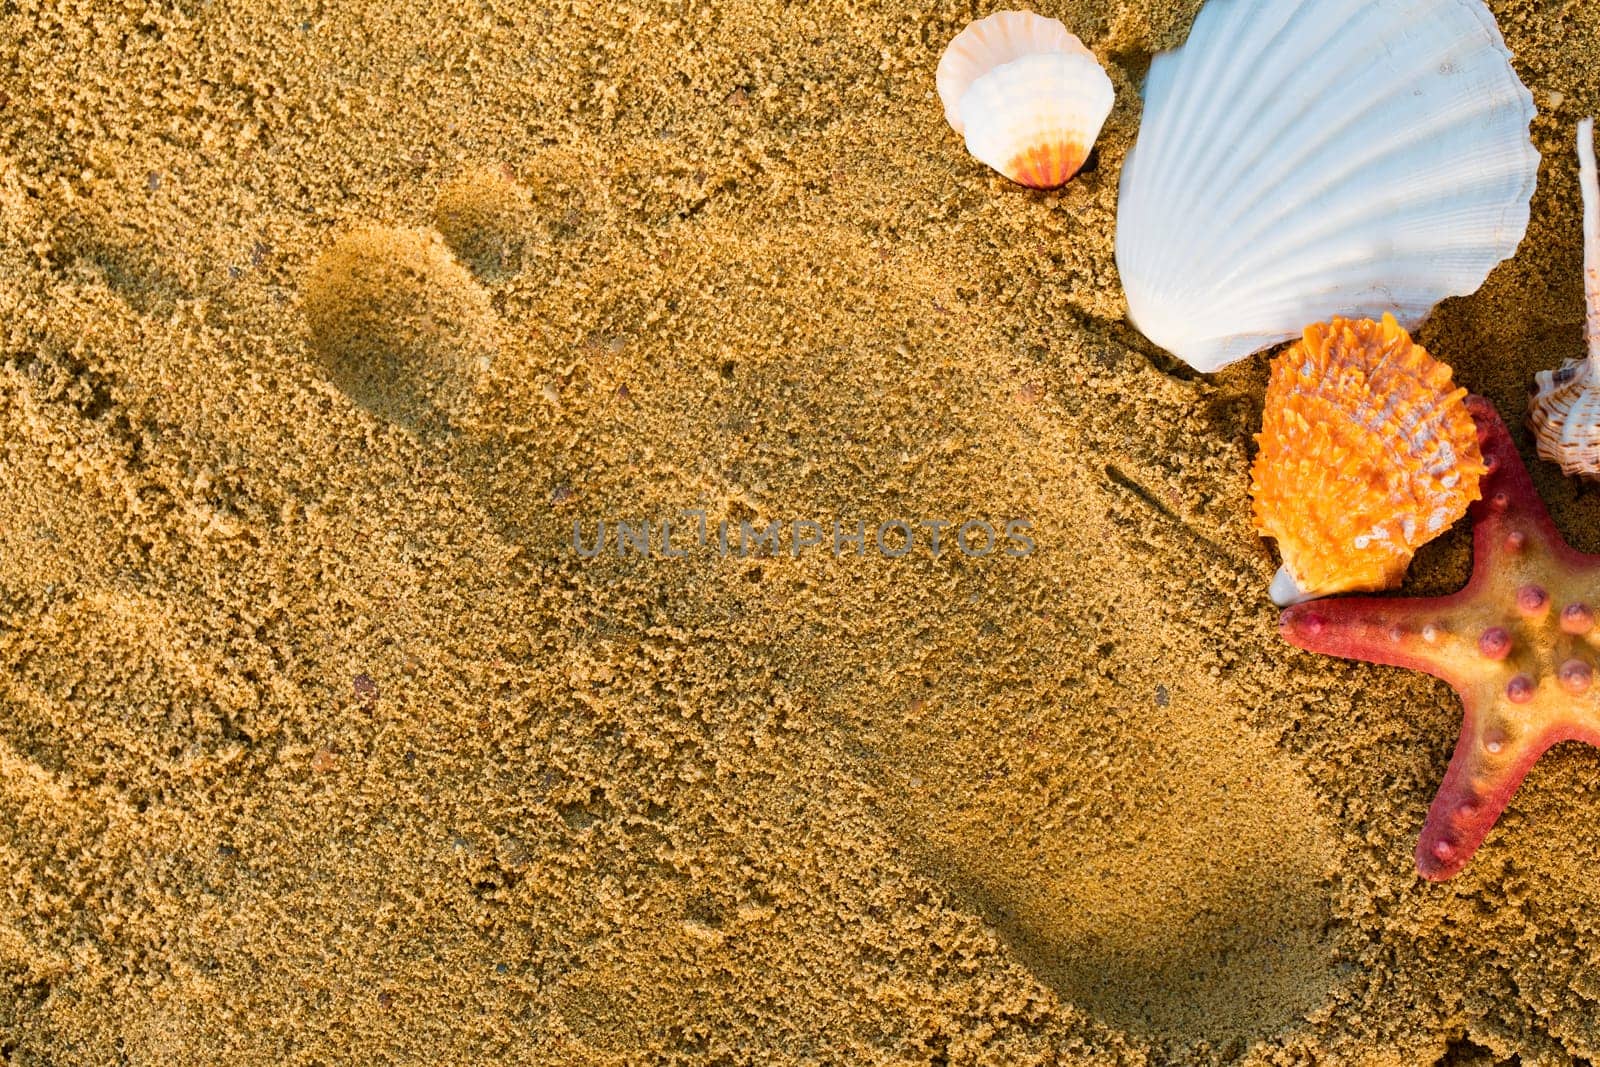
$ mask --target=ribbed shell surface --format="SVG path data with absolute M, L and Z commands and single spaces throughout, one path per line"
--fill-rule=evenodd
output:
M 1529 409 L 1529 425 L 1534 434 L 1538 453 L 1542 459 L 1559 464 L 1564 474 L 1600 480 L 1600 381 L 1595 381 L 1589 360 L 1574 360 L 1557 370 L 1536 373 Z
M 1255 524 L 1260 533 L 1275 539 L 1284 563 L 1300 589 L 1310 596 L 1389 588 L 1399 583 L 1416 549 L 1448 529 L 1476 498 L 1484 467 L 1473 422 L 1463 402 L 1467 390 L 1453 387 L 1451 370 L 1414 343 L 1392 316 L 1381 322 L 1338 319 L 1306 328 L 1304 338 L 1274 359 L 1252 477 Z
M 967 148 L 973 156 L 1016 182 L 1036 188 L 1053 188 L 1069 180 L 1083 165 L 1113 104 L 1113 87 L 1107 75 L 1092 56 L 1055 52 L 1025 56 L 995 69 L 971 84 L 960 104 Z
M 1060 21 L 1024 11 L 999 11 L 970 24 L 945 48 L 936 71 L 936 85 L 948 122 L 957 133 L 965 133 L 960 111 L 960 100 L 974 82 L 995 69 L 1028 55 L 1050 53 L 1079 54 L 1093 60 L 1093 54 Z
M 1306 324 L 1340 316 L 1371 318 L 1390 312 L 1412 328 L 1444 297 L 1475 292 L 1495 265 L 1514 253 L 1526 229 L 1540 159 L 1527 134 L 1536 108 L 1519 80 L 1493 16 L 1480 0 L 1208 0 L 1182 49 L 1156 57 L 1148 77 L 1142 128 L 1122 173 L 1116 253 L 1133 323 L 1155 342 L 1205 372 L 1300 334 Z

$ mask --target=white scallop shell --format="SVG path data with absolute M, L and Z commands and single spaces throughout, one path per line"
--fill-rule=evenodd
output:
M 1377 318 L 1388 311 L 1412 330 L 1442 298 L 1474 292 L 1494 266 L 1514 253 L 1526 229 L 1540 159 L 1527 134 L 1536 107 L 1515 73 L 1494 18 L 1481 0 L 1208 0 L 1182 49 L 1156 57 L 1149 74 L 1142 128 L 1122 174 L 1116 256 L 1133 323 L 1150 339 L 1205 373 L 1299 334 L 1307 324 L 1336 317 Z
M 1564 474 L 1600 480 L 1600 174 L 1597 170 L 1594 143 L 1594 122 L 1591 117 L 1579 123 L 1577 141 L 1583 209 L 1587 358 L 1569 361 L 1558 370 L 1537 372 L 1530 394 L 1528 422 L 1534 434 L 1539 457 L 1559 464 Z
M 1110 111 L 1115 94 L 1110 80 L 1092 53 L 1058 21 L 1026 12 L 1002 11 L 971 24 L 949 44 L 940 62 L 935 79 L 948 123 L 964 137 L 970 154 L 1014 181 L 1038 188 L 1050 188 L 1067 182 L 1084 163 Z

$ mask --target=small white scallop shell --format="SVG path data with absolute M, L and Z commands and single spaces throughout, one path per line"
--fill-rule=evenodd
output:
M 1588 118 L 1579 123 L 1577 140 L 1583 208 L 1587 357 L 1570 361 L 1557 370 L 1538 372 L 1530 391 L 1528 423 L 1534 434 L 1539 457 L 1559 464 L 1565 474 L 1600 480 L 1600 176 L 1596 165 L 1593 118 Z
M 1495 265 L 1513 254 L 1526 230 L 1540 160 L 1527 131 L 1536 112 L 1531 95 L 1518 79 L 1496 22 L 1482 0 L 1208 0 L 1183 47 L 1155 58 L 1148 76 L 1143 124 L 1122 173 L 1115 254 L 1133 322 L 1148 338 L 1205 373 L 1300 334 L 1307 324 L 1338 316 L 1375 319 L 1391 312 L 1410 330 L 1443 298 L 1475 292 Z
M 1115 99 L 1112 83 L 1094 56 L 1061 22 L 1027 12 L 1001 11 L 969 25 L 948 46 L 937 69 L 936 82 L 947 120 L 975 157 L 1019 184 L 1050 189 L 1067 181 L 1083 166 Z

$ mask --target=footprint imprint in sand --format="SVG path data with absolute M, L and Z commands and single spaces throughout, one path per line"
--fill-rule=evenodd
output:
M 968 653 L 973 635 L 957 635 L 926 650 L 914 672 L 888 666 L 864 688 L 836 692 L 835 716 L 864 717 L 865 770 L 888 783 L 883 804 L 926 864 L 958 898 L 983 914 L 1036 976 L 1064 999 L 1181 1062 L 1231 1061 L 1271 1035 L 1289 1032 L 1324 1003 L 1337 983 L 1330 884 L 1335 852 L 1314 791 L 1292 764 L 1238 724 L 1203 668 L 1139 634 L 1124 634 L 1116 652 L 1075 661 L 1070 637 L 1058 655 L 1015 664 L 1016 681 L 1000 683 Z M 1079 572 L 1061 614 L 1092 618 L 1094 578 Z M 1085 675 L 1062 686 L 1051 679 L 1071 672 Z
M 330 380 L 373 415 L 419 431 L 453 428 L 470 418 L 478 386 L 498 353 L 496 321 L 488 296 L 436 232 L 364 224 L 344 234 L 316 260 L 307 279 L 303 300 L 311 347 Z
M 449 432 L 473 427 L 481 417 L 492 368 L 505 357 L 512 341 L 486 289 L 512 282 L 536 254 L 545 235 L 540 209 L 553 209 L 563 199 L 558 191 L 537 197 L 500 167 L 470 166 L 440 188 L 432 216 L 432 228 L 392 227 L 357 221 L 318 256 L 307 274 L 302 301 L 312 351 L 328 379 L 374 416 L 420 433 Z
M 1270 741 L 1247 732 L 1205 666 L 1203 634 L 1148 607 L 1147 560 L 1117 547 L 1117 531 L 1103 522 L 1122 490 L 1102 488 L 1104 456 L 1064 460 L 1051 417 L 1017 414 L 1003 366 L 972 359 L 947 376 L 937 360 L 907 360 L 879 327 L 885 322 L 933 323 L 944 332 L 915 346 L 923 351 L 984 351 L 993 338 L 928 312 L 928 295 L 909 266 L 892 286 L 874 249 L 819 242 L 814 234 L 710 237 L 702 231 L 656 279 L 681 311 L 658 329 L 695 345 L 685 360 L 649 360 L 647 345 L 610 352 L 610 371 L 632 383 L 627 427 L 647 427 L 659 455 L 650 467 L 620 466 L 588 487 L 597 500 L 660 500 L 691 506 L 741 480 L 760 481 L 760 516 L 897 515 L 906 488 L 934 515 L 1032 515 L 1044 552 L 1013 570 L 947 566 L 889 571 L 887 562 L 775 555 L 753 570 L 735 561 L 651 572 L 682 617 L 786 620 L 764 653 L 810 701 L 821 738 L 844 742 L 864 780 L 879 786 L 885 825 L 958 905 L 985 916 L 1020 962 L 1067 1002 L 1181 1063 L 1234 1058 L 1271 1042 L 1329 1003 L 1339 982 L 1329 881 L 1336 851 L 1312 787 Z M 380 383 L 351 373 L 351 396 L 377 413 L 448 410 L 428 376 L 451 364 L 457 382 L 482 372 L 458 355 L 467 336 L 492 352 L 498 320 L 478 282 L 507 274 L 528 259 L 529 200 L 494 171 L 469 171 L 442 191 L 432 233 L 396 230 L 426 250 L 425 268 L 403 273 L 383 240 L 335 244 L 313 274 L 352 289 L 397 276 L 396 289 L 333 301 L 307 291 L 306 306 L 328 316 L 312 333 L 329 373 L 351 361 L 396 368 Z M 549 515 L 542 495 L 528 494 L 530 455 L 508 437 L 503 485 L 484 467 L 486 510 L 516 529 L 535 529 Z M 908 481 L 906 456 L 933 406 L 941 437 L 986 442 L 981 462 L 931 462 L 927 481 Z M 796 360 L 790 323 L 818 314 L 817 277 L 830 279 L 827 358 Z M 751 458 L 748 441 L 788 441 L 798 457 L 779 463 Z M 740 339 L 738 362 L 703 363 L 733 329 Z M 583 443 L 600 452 L 609 441 L 602 428 Z M 841 399 L 839 380 L 868 384 Z M 1049 605 L 1048 625 L 1024 606 Z
M 973 770 L 964 757 L 980 755 L 982 745 L 945 747 L 938 809 L 922 811 L 958 884 L 991 916 L 1032 970 L 1074 1003 L 1177 1056 L 1192 1055 L 1200 1042 L 1235 1055 L 1266 1034 L 1280 1033 L 1317 1007 L 1333 982 L 1326 888 L 1331 860 L 1311 787 L 1263 741 L 1240 732 L 1232 744 L 1213 710 L 1216 695 L 1176 670 L 1162 688 L 1167 707 L 1153 699 L 1108 701 L 1104 712 L 1148 745 L 1143 759 L 1118 751 L 1127 741 L 1098 746 L 1069 728 L 1045 727 L 1057 742 L 1012 762 L 1028 767 L 1024 782 L 995 781 L 982 791 L 948 790 Z M 1046 781 L 1057 802 L 1041 806 L 1029 785 Z M 1094 759 L 1112 761 L 1096 774 Z M 1008 832 L 995 836 L 997 817 Z
M 533 199 L 529 191 L 501 170 L 479 166 L 468 168 L 441 188 L 435 207 L 433 224 L 462 263 L 485 282 L 497 282 L 521 271 L 531 253 L 537 224 Z
M 722 620 L 803 698 L 806 723 L 871 787 L 884 828 L 952 903 L 985 917 L 1018 961 L 1066 1004 L 1126 1033 L 1157 1062 L 1205 1063 L 1277 1055 L 1339 997 L 1338 837 L 1302 767 L 1246 725 L 1225 673 L 1227 643 L 1157 576 L 1196 573 L 1193 542 L 1124 517 L 1131 485 L 1157 484 L 1163 458 L 1186 429 L 1155 421 L 1117 451 L 1118 477 L 1106 475 L 1107 454 L 1077 441 L 1080 427 L 1018 385 L 1056 372 L 1064 387 L 1072 370 L 1009 351 L 981 316 L 940 313 L 939 268 L 881 260 L 877 251 L 826 231 L 756 234 L 741 230 L 717 240 L 700 237 L 671 267 L 680 312 L 665 324 L 686 358 L 655 361 L 628 348 L 611 360 L 635 384 L 627 425 L 648 428 L 656 465 L 609 483 L 606 499 L 626 501 L 648 494 L 760 525 L 772 519 L 1029 519 L 1039 550 L 1027 559 L 932 557 L 926 537 L 906 557 L 774 551 L 752 563 L 718 559 L 632 570 L 671 589 L 674 618 Z M 1153 371 L 1119 366 L 1118 391 L 1150 391 L 1149 411 L 1183 403 L 1188 390 Z M 737 362 L 720 369 L 700 355 L 738 334 Z M 742 512 L 721 505 L 736 492 Z

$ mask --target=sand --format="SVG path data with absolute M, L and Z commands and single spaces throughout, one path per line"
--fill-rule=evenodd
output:
M 1111 254 L 1117 175 L 1140 121 L 1137 87 L 1153 52 L 1182 42 L 1197 2 L 1045 2 L 1105 58 L 1119 97 L 1090 169 L 1059 194 L 1020 191 L 974 163 L 942 121 L 931 78 L 941 48 L 976 9 L 857 3 L 281 4 L 178 0 L 150 6 L 12 0 L 0 6 L 0 1061 L 17 1064 L 1572 1064 L 1600 1057 L 1600 754 L 1569 744 L 1542 761 L 1466 873 L 1442 886 L 1417 879 L 1410 851 L 1460 722 L 1454 695 L 1426 676 L 1306 655 L 1281 642 L 1265 590 L 1277 560 L 1249 528 L 1248 473 L 1268 357 L 1201 379 L 1128 327 Z M 1545 159 L 1527 242 L 1476 296 L 1443 304 L 1419 339 L 1515 421 L 1530 375 L 1582 352 L 1579 224 L 1571 129 L 1600 103 L 1600 8 L 1573 0 L 1493 4 L 1541 112 L 1533 131 Z M 1028 522 L 1033 553 L 906 552 L 717 551 L 717 523 L 895 521 Z M 572 525 L 676 519 L 703 511 L 712 536 L 682 559 L 576 553 Z M 1573 542 L 1600 551 L 1600 498 L 1539 463 L 1534 476 Z M 1469 537 L 1459 528 L 1421 553 L 1407 588 L 1446 592 L 1468 575 Z

